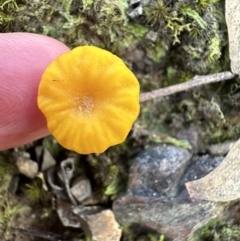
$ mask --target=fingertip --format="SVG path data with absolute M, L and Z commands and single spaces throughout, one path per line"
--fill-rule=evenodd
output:
M 1 52 L 0 61 L 0 86 L 1 84 L 0 93 L 0 150 L 24 144 L 48 134 L 45 118 L 38 108 L 37 103 L 37 97 L 38 87 L 42 74 L 49 63 L 58 56 L 63 53 L 69 51 L 68 47 L 62 43 L 49 37 L 41 35 L 26 33 L 7 33 L 3 34 L 0 34 L 0 48 Z

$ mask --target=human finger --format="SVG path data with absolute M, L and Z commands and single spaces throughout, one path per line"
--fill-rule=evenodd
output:
M 40 80 L 44 70 L 50 62 L 62 53 L 69 51 L 69 48 L 62 43 L 56 40 L 46 36 L 28 33 L 5 33 L 0 35 L 0 150 L 6 149 L 24 144 L 45 136 L 49 133 L 46 125 L 46 121 L 43 115 L 38 108 L 37 103 L 37 93 Z

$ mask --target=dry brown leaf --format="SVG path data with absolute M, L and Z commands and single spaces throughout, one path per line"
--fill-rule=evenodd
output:
M 225 14 L 228 31 L 229 45 L 229 53 L 231 61 L 231 69 L 233 73 L 240 75 L 240 67 L 239 69 L 240 63 L 240 56 L 239 52 L 240 46 L 240 32 L 239 28 L 240 24 L 240 1 L 238 0 L 228 0 L 226 1 L 225 2 Z
M 192 197 L 205 200 L 222 202 L 225 201 L 229 201 L 234 200 L 240 198 L 240 138 L 233 146 L 230 150 L 228 154 L 221 163 L 216 169 L 206 176 L 200 179 L 195 181 L 189 182 L 185 184 L 190 195 Z

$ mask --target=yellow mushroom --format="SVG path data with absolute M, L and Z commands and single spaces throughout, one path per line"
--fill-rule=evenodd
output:
M 45 116 L 49 130 L 59 143 L 66 148 L 82 154 L 97 153 L 102 153 L 109 147 L 123 142 L 126 138 L 131 128 L 139 113 L 140 106 L 139 103 L 139 83 L 135 76 L 127 67 L 121 59 L 106 50 L 91 46 L 80 46 L 60 56 L 48 65 L 43 75 L 39 86 L 38 95 L 38 106 Z

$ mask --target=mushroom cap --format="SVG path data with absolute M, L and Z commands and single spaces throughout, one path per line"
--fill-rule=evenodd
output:
M 97 47 L 91 46 L 80 46 L 60 56 L 50 63 L 43 74 L 39 87 L 38 94 L 38 106 L 46 118 L 48 129 L 60 144 L 67 149 L 73 150 L 81 154 L 98 153 L 102 153 L 109 147 L 123 142 L 126 138 L 131 128 L 139 113 L 140 108 L 139 99 L 139 95 L 140 89 L 138 81 L 134 75 L 119 57 L 107 51 Z

